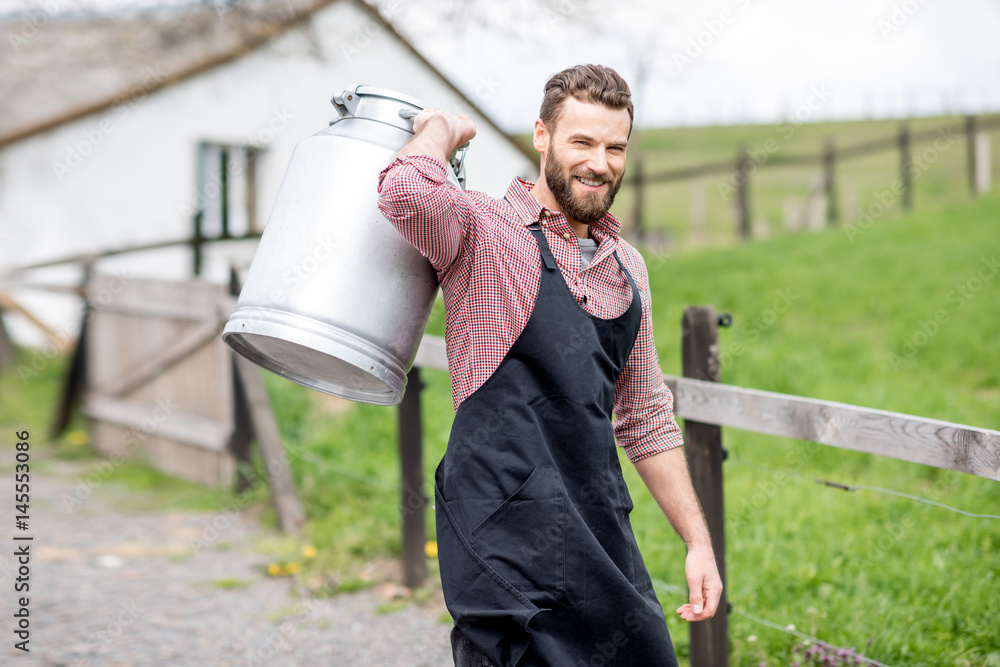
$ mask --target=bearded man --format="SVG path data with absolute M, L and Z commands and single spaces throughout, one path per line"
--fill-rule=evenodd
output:
M 444 597 L 455 622 L 451 639 L 456 666 L 677 665 L 664 617 L 629 523 L 632 502 L 621 473 L 616 439 L 688 549 L 685 568 L 691 599 L 676 611 L 687 622 L 713 617 L 723 591 L 707 527 L 692 485 L 668 388 L 663 383 L 653 339 L 648 275 L 641 254 L 619 236 L 620 222 L 608 212 L 623 177 L 634 111 L 627 83 L 611 68 L 586 64 L 563 71 L 549 78 L 532 140 L 541 157 L 542 174 L 536 184 L 515 178 L 503 200 L 456 188 L 446 183 L 447 158 L 476 134 L 470 119 L 427 109 L 414 119 L 414 137 L 379 176 L 380 211 L 436 268 L 446 307 L 446 339 L 456 415 L 446 453 L 435 474 L 437 540 Z

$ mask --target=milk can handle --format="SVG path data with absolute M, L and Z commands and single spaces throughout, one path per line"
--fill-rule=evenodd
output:
M 456 150 L 451 160 L 450 164 L 463 190 L 465 186 L 464 161 L 469 144 L 468 141 Z M 402 108 L 399 112 L 399 116 L 404 119 L 414 119 L 422 110 L 414 108 Z

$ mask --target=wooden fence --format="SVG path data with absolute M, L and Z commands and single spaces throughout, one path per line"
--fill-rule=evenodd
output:
M 694 486 L 706 515 L 720 572 L 725 583 L 725 538 L 724 523 L 722 426 L 803 440 L 948 469 L 1000 481 L 1000 431 L 996 431 L 829 401 L 719 384 L 718 327 L 730 323 L 729 315 L 719 316 L 711 305 L 687 307 L 682 320 L 683 376 L 663 375 L 673 394 L 675 414 L 684 420 L 686 453 Z M 421 462 L 420 367 L 448 370 L 444 339 L 425 335 L 418 352 L 400 410 L 400 442 L 402 469 L 403 560 L 407 586 L 421 586 L 425 576 L 425 541 L 423 472 Z M 691 624 L 691 667 L 724 667 L 729 664 L 727 604 L 724 593 L 719 613 L 711 620 Z
M 739 238 L 747 239 L 751 232 L 751 200 L 749 193 L 754 174 L 759 169 L 785 166 L 821 168 L 822 174 L 821 189 L 825 199 L 825 220 L 828 225 L 836 225 L 843 216 L 837 201 L 836 171 L 839 163 L 895 149 L 899 154 L 898 196 L 903 209 L 910 210 L 913 204 L 913 143 L 937 139 L 943 133 L 952 132 L 950 126 L 913 131 L 904 120 L 896 134 L 839 148 L 832 138 L 828 138 L 822 150 L 817 153 L 784 154 L 780 152 L 777 140 L 773 138 L 766 141 L 760 151 L 767 155 L 758 161 L 745 145 L 739 145 L 735 159 L 709 162 L 647 174 L 640 160 L 633 168 L 634 176 L 626 184 L 635 188 L 635 200 L 632 218 L 636 233 L 641 237 L 645 232 L 643 221 L 646 209 L 643 204 L 645 190 L 648 185 L 691 180 L 710 175 L 725 175 L 734 190 L 735 231 Z M 966 166 L 969 188 L 973 195 L 984 193 L 989 187 L 988 143 L 982 140 L 985 130 L 1000 128 L 1000 116 L 966 116 L 963 126 L 966 148 Z
M 200 282 L 172 282 L 114 278 L 95 274 L 92 267 L 100 258 L 178 246 L 192 247 L 192 272 L 196 278 L 203 267 L 203 247 L 211 242 L 260 238 L 254 227 L 245 235 L 231 235 L 225 223 L 219 235 L 205 236 L 200 213 L 194 217 L 194 235 L 189 239 L 160 242 L 65 257 L 22 267 L 0 278 L 10 280 L 34 269 L 74 263 L 83 267 L 79 286 L 42 284 L 19 280 L 8 283 L 13 287 L 68 293 L 84 298 L 85 308 L 49 436 L 56 438 L 66 429 L 77 404 L 91 421 L 96 452 L 122 460 L 140 450 L 154 467 L 183 478 L 210 485 L 234 483 L 238 492 L 257 491 L 256 483 L 268 484 L 281 530 L 297 534 L 305 518 L 260 369 L 225 346 L 220 337 L 226 318 L 233 311 L 242 281 L 233 268 L 228 287 Z M 19 310 L 36 324 L 57 347 L 65 340 L 0 291 L 0 310 Z M 0 370 L 15 362 L 15 351 L 0 321 Z M 257 442 L 264 467 L 264 479 L 254 480 L 249 475 L 251 441 Z

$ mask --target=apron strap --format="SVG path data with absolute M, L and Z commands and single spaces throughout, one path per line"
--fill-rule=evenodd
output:
M 616 249 L 613 253 L 613 255 L 619 266 L 622 272 L 627 279 L 634 292 L 639 292 L 633 280 L 631 275 L 624 265 Z
M 557 265 L 548 243 L 539 225 L 535 222 L 527 227 L 535 238 L 538 245 L 543 260 L 547 270 L 552 271 L 556 270 Z

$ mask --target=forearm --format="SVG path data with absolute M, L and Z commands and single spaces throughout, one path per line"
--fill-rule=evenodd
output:
M 693 487 L 683 447 L 675 447 L 651 456 L 638 460 L 634 464 L 645 484 L 678 534 L 687 545 L 689 551 L 697 549 L 712 549 L 711 540 L 703 512 Z

